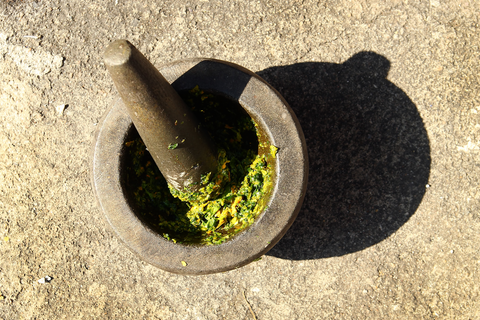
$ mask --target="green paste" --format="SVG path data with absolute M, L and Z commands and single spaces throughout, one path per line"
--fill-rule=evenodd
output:
M 127 185 L 133 186 L 133 199 L 138 210 L 154 229 L 170 241 L 188 244 L 220 244 L 251 225 L 255 219 L 265 208 L 272 188 L 274 171 L 272 163 L 277 151 L 276 147 L 269 144 L 265 137 L 260 135 L 257 125 L 240 106 L 229 99 L 201 91 L 198 87 L 180 94 L 195 114 L 218 148 L 218 166 L 216 174 L 202 177 L 202 187 L 196 192 L 180 192 L 167 184 L 144 145 L 142 140 L 138 137 L 126 143 L 131 158 L 128 164 Z M 176 148 L 170 147 L 165 152 L 171 152 Z

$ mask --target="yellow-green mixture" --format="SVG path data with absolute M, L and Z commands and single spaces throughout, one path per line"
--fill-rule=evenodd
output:
M 220 244 L 253 223 L 256 217 L 265 209 L 272 186 L 273 174 L 272 160 L 276 157 L 277 148 L 267 142 L 259 143 L 260 135 L 255 123 L 239 105 L 223 97 L 203 92 L 197 87 L 183 94 L 182 97 L 191 108 L 216 145 L 219 151 L 217 173 L 202 177 L 202 187 L 196 192 L 180 192 L 168 186 L 139 137 L 126 143 L 131 157 L 127 177 L 127 185 L 134 186 L 133 196 L 138 210 L 143 216 L 163 237 L 176 243 L 195 244 Z M 167 153 L 175 148 L 169 146 Z

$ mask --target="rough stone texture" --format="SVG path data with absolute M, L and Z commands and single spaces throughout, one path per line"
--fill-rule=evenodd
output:
M 137 2 L 121 0 L 94 1 L 5 1 L 0 4 L 0 241 L 0 319 L 253 319 L 242 291 L 259 319 L 476 319 L 480 317 L 480 233 L 480 168 L 479 29 L 480 5 L 478 1 L 292 1 L 163 1 Z M 105 46 L 116 38 L 127 38 L 157 64 L 198 56 L 228 60 L 258 72 L 282 93 L 295 111 L 305 132 L 310 158 L 309 190 L 297 221 L 281 242 L 261 260 L 231 272 L 198 277 L 172 275 L 142 262 L 116 240 L 96 206 L 89 180 L 89 154 L 96 125 L 114 97 L 114 88 L 100 59 Z M 44 70 L 48 64 L 49 73 L 32 74 L 29 70 Z M 47 275 L 53 278 L 48 284 L 36 282 Z M 56 111 L 56 106 L 67 104 L 63 114 Z M 28 70 L 19 62 L 32 61 Z M 64 58 L 61 64 L 54 61 L 56 56 Z M 20 48 L 31 49 L 31 57 Z

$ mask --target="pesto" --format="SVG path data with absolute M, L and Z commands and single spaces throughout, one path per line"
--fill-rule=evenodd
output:
M 220 244 L 251 225 L 259 214 L 265 209 L 273 183 L 274 170 L 272 163 L 278 149 L 270 144 L 264 138 L 260 144 L 261 136 L 256 124 L 242 108 L 228 99 L 201 90 L 197 87 L 180 95 L 198 118 L 203 128 L 205 128 L 218 149 L 218 166 L 216 174 L 209 173 L 202 178 L 202 187 L 196 192 L 180 191 L 168 186 L 139 137 L 126 143 L 131 159 L 127 182 L 134 187 L 133 195 L 135 203 L 144 218 L 154 223 L 156 230 L 166 239 L 177 243 L 196 244 Z

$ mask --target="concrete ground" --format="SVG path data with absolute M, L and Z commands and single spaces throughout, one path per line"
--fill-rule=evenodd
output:
M 2 0 L 0 8 L 0 319 L 15 319 L 480 319 L 480 105 L 479 90 L 480 2 L 474 0 L 304 1 L 208 1 L 172 0 L 156 1 Z M 306 136 L 310 162 L 309 187 L 302 210 L 288 234 L 261 260 L 234 271 L 204 276 L 183 276 L 167 273 L 141 261 L 115 237 L 96 204 L 90 181 L 90 148 L 99 121 L 117 94 L 101 60 L 104 48 L 113 40 L 121 38 L 129 39 L 157 65 L 189 57 L 210 57 L 234 62 L 260 74 L 282 93 L 298 116 Z

